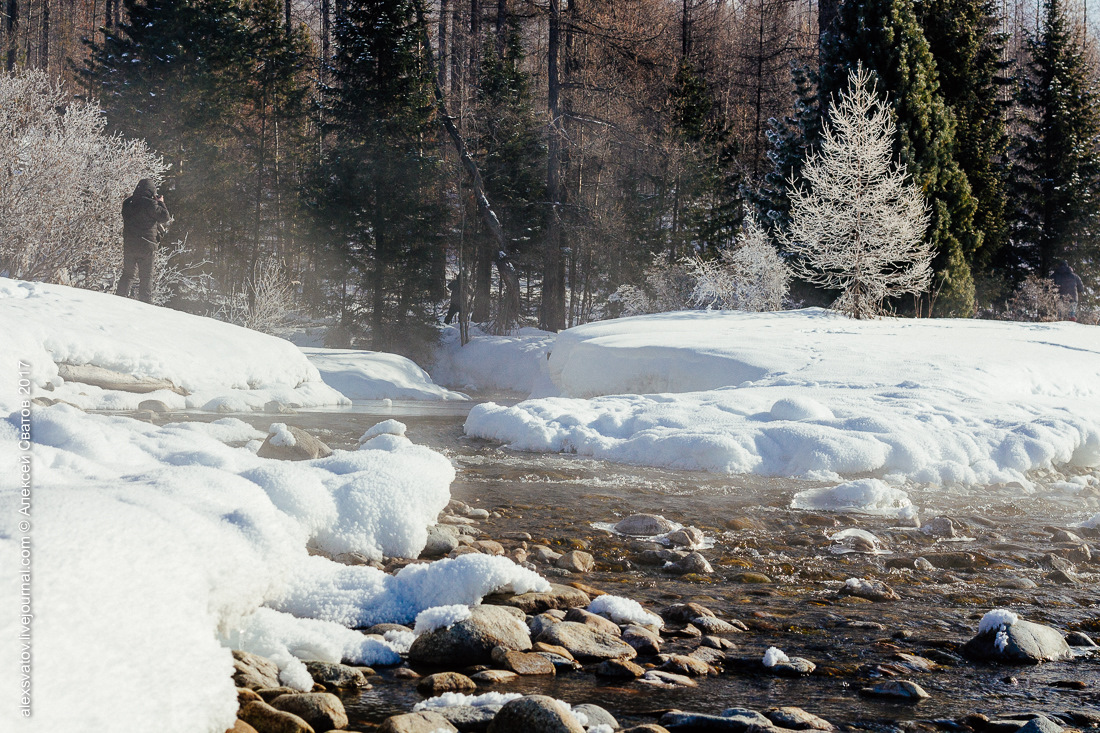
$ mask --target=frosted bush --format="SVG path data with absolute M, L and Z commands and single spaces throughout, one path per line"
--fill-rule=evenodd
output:
M 142 141 L 105 133 L 105 119 L 95 101 L 74 101 L 60 83 L 52 81 L 44 72 L 30 70 L 11 75 L 0 75 L 0 272 L 10 277 L 97 287 L 107 287 L 122 261 L 122 231 L 121 204 L 141 178 L 160 179 L 169 166 Z
M 695 289 L 695 280 L 690 267 L 691 259 L 684 259 L 670 264 L 662 254 L 656 254 L 653 259 L 651 265 L 645 270 L 641 287 L 628 284 L 620 286 L 609 300 L 618 304 L 622 315 L 629 316 L 665 312 L 688 309 L 692 307 L 692 296 Z
M 790 271 L 754 217 L 750 215 L 746 219 L 736 247 L 722 251 L 718 260 L 703 260 L 697 257 L 692 260 L 690 271 L 696 281 L 691 300 L 696 307 L 751 311 L 774 311 L 782 308 L 789 289 Z
M 1007 303 L 1002 317 L 1006 320 L 1019 321 L 1048 322 L 1064 320 L 1068 317 L 1070 310 L 1068 298 L 1063 297 L 1054 281 L 1034 275 L 1029 275 L 1018 287 Z

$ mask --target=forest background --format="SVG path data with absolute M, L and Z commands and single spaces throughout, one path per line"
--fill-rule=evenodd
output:
M 713 262 L 735 247 L 747 215 L 753 215 L 781 255 L 791 187 L 820 138 L 824 114 L 858 63 L 873 72 L 897 125 L 896 158 L 920 187 L 930 212 L 935 275 L 928 293 L 888 305 L 900 315 L 985 316 L 1001 313 L 1012 295 L 1066 258 L 1090 285 L 1100 276 L 1099 167 L 1096 45 L 1085 0 L 495 0 L 0 0 L 0 60 L 7 75 L 38 69 L 103 109 L 108 131 L 143 140 L 168 164 L 161 187 L 174 216 L 160 268 L 174 272 L 168 305 L 265 326 L 294 310 L 333 322 L 328 346 L 360 346 L 420 356 L 432 341 L 453 287 L 471 319 L 499 332 L 521 324 L 556 330 L 622 312 L 621 285 L 645 288 L 656 272 L 674 273 L 685 256 Z M 96 266 L 62 266 L 38 278 L 108 289 L 122 264 Z M 836 295 L 796 285 L 789 296 L 794 303 L 827 305 Z

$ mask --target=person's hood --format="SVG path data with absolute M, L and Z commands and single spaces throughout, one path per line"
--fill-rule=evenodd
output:
M 144 178 L 139 181 L 134 191 L 134 196 L 141 197 L 155 198 L 157 194 L 156 184 L 152 179 Z

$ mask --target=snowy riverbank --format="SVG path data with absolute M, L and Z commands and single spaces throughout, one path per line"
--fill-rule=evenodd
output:
M 842 475 L 873 474 L 893 482 L 978 483 L 1026 481 L 1027 472 L 1052 465 L 1100 466 L 1100 329 L 1071 323 L 1034 324 L 969 320 L 852 320 L 818 309 L 779 313 L 685 312 L 603 321 L 560 333 L 549 360 L 549 373 L 562 397 L 527 400 L 511 408 L 485 403 L 470 412 L 466 433 L 532 451 L 570 451 L 618 462 L 737 473 L 798 476 L 833 480 Z

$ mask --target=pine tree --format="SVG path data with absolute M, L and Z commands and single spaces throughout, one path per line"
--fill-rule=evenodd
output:
M 879 77 L 880 91 L 889 95 L 897 130 L 896 155 L 923 192 L 933 211 L 927 236 L 936 253 L 935 268 L 937 275 L 937 312 L 942 315 L 972 315 L 974 307 L 974 282 L 968 262 L 981 248 L 982 236 L 974 224 L 976 205 L 969 184 L 954 155 L 955 120 L 940 94 L 935 65 L 929 47 L 914 13 L 912 0 L 849 0 L 841 5 L 834 32 L 824 41 L 822 52 L 820 95 L 823 107 L 845 86 L 849 74 L 860 62 Z
M 1005 106 L 1000 96 L 1008 81 L 1004 76 L 1007 65 L 1002 59 L 1007 36 L 998 30 L 998 7 L 993 0 L 925 0 L 915 6 L 937 68 L 941 96 L 956 118 L 955 157 L 967 178 L 977 205 L 974 218 L 975 226 L 983 235 L 981 246 L 967 258 L 976 277 L 987 275 L 1007 237 L 1007 137 L 1005 119 Z
M 368 326 L 371 348 L 412 354 L 434 336 L 432 307 L 445 293 L 440 263 L 444 250 L 441 234 L 445 226 L 442 186 L 442 168 L 433 120 L 433 71 L 422 44 L 413 4 L 407 0 L 358 0 L 349 3 L 336 24 L 332 87 L 325 90 L 331 106 L 326 112 L 334 137 L 320 175 L 324 182 L 316 197 L 318 217 L 333 252 L 336 270 L 345 270 L 348 281 L 347 295 L 341 303 L 342 325 L 356 332 Z
M 1090 72 L 1080 44 L 1068 24 L 1061 0 L 1045 0 L 1043 24 L 1038 34 L 1028 39 L 1030 60 L 1020 84 L 1019 100 L 1025 132 L 1016 144 L 1015 192 L 1019 207 L 1014 224 L 1012 258 L 1007 262 L 1020 280 L 1027 271 L 1047 277 L 1059 259 L 1067 258 L 1087 270 L 1095 265 L 1097 249 L 1097 209 L 1100 191 L 1100 161 L 1098 157 L 1098 100 L 1089 80 Z

